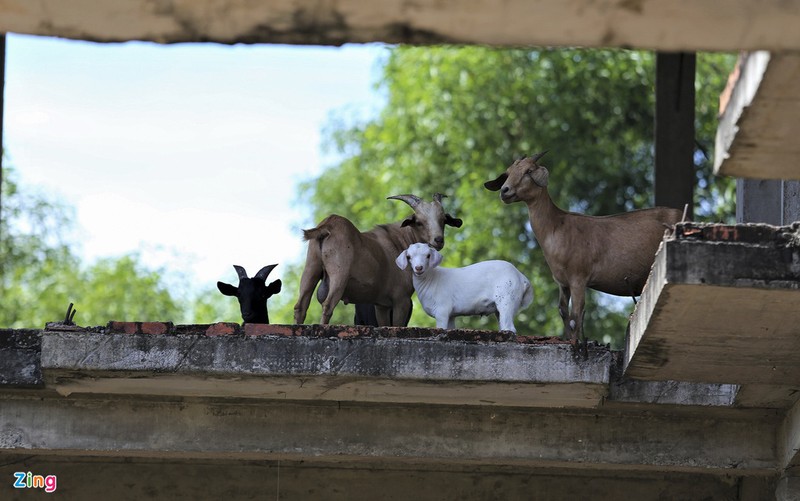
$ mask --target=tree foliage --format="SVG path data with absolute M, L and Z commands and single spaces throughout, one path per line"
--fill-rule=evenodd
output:
M 535 291 L 534 304 L 518 316 L 517 327 L 521 334 L 560 335 L 561 321 L 557 313 L 557 290 L 530 227 L 524 204 L 505 205 L 481 184 L 501 173 L 517 157 L 549 149 L 542 163 L 550 169 L 550 192 L 556 204 L 565 209 L 600 215 L 650 206 L 653 201 L 654 54 L 644 51 L 564 49 L 553 50 L 497 49 L 481 47 L 400 47 L 390 50 L 379 85 L 388 102 L 375 119 L 346 126 L 338 124 L 328 131 L 329 143 L 341 160 L 301 187 L 301 199 L 312 201 L 314 224 L 328 214 L 337 213 L 351 219 L 363 231 L 379 223 L 396 221 L 408 214 L 408 207 L 384 199 L 390 195 L 411 192 L 429 199 L 434 192 L 447 193 L 446 209 L 465 220 L 462 229 L 447 229 L 444 266 L 461 266 L 484 259 L 505 259 L 517 265 L 531 280 Z M 711 154 L 716 126 L 717 100 L 733 62 L 732 56 L 701 54 L 698 61 L 696 130 L 698 183 L 696 219 L 729 220 L 733 212 L 732 182 L 713 177 Z M 586 332 L 590 338 L 619 344 L 624 333 L 631 299 L 621 301 L 593 293 L 587 305 Z M 460 318 L 456 323 L 461 327 L 496 328 L 495 318 Z M 283 295 L 276 316 L 288 322 L 294 297 Z M 434 326 L 416 302 L 411 325 Z M 338 306 L 333 322 L 352 322 L 352 311 Z M 298 284 L 301 264 L 290 271 L 286 284 Z M 309 311 L 308 321 L 318 321 L 319 306 Z
M 2 203 L 0 223 L 0 328 L 28 328 L 43 327 L 46 322 L 63 320 L 69 302 L 75 303 L 77 311 L 75 321 L 82 325 L 103 325 L 110 320 L 175 320 L 181 318 L 182 309 L 179 301 L 173 297 L 164 282 L 162 270 L 150 270 L 142 264 L 140 256 L 134 253 L 116 258 L 106 258 L 85 266 L 71 249 L 73 209 L 52 195 L 20 188 L 13 169 L 4 168 Z

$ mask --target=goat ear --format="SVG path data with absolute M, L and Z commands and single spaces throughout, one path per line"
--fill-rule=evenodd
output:
M 217 286 L 219 290 L 223 295 L 230 296 L 238 296 L 238 288 L 230 284 L 217 281 Z
M 416 223 L 416 219 L 415 215 L 410 217 L 402 221 L 401 226 L 402 227 L 413 225 Z
M 431 267 L 435 267 L 442 263 L 443 257 L 441 253 L 434 249 L 431 249 L 432 256 L 431 257 L 431 261 L 430 263 Z
M 270 295 L 278 294 L 281 290 L 282 286 L 282 283 L 280 279 L 274 281 L 267 286 L 267 293 Z
M 531 173 L 531 177 L 536 184 L 542 187 L 547 187 L 548 184 L 549 172 L 546 167 L 540 166 Z
M 498 191 L 503 185 L 508 177 L 508 173 L 504 173 L 494 180 L 488 181 L 484 183 L 485 188 L 491 191 Z
M 445 219 L 444 223 L 447 225 L 458 228 L 462 226 L 463 222 L 460 218 L 454 218 L 450 215 L 449 214 L 445 214 Z
M 396 264 L 401 270 L 405 270 L 407 266 L 407 253 L 404 249 L 396 259 Z

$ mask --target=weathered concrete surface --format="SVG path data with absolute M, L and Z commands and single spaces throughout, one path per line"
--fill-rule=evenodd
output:
M 755 407 L 762 408 L 774 408 L 787 409 L 800 399 L 800 386 L 755 384 L 740 385 L 735 398 L 734 405 L 738 407 L 751 408 Z
M 781 470 L 800 469 L 800 402 L 796 402 L 791 409 L 787 412 L 782 424 L 778 432 L 778 459 Z
M 774 411 L 719 409 L 703 413 L 611 412 L 583 410 L 560 411 L 499 407 L 378 404 L 335 402 L 254 402 L 249 400 L 81 398 L 52 396 L 9 395 L 3 399 L 3 416 L 0 425 L 0 450 L 23 454 L 57 453 L 127 457 L 131 456 L 192 459 L 287 460 L 311 459 L 345 463 L 369 460 L 428 462 L 449 464 L 516 465 L 535 467 L 603 468 L 624 471 L 729 473 L 763 476 L 773 475 L 777 470 L 775 430 L 782 420 Z
M 797 362 L 800 349 L 800 225 L 778 228 L 765 225 L 701 225 L 688 223 L 677 226 L 677 237 L 665 241 L 658 253 L 648 283 L 632 317 L 626 357 L 625 376 L 648 380 L 676 380 L 707 383 L 791 385 L 800 385 L 800 366 Z
M 768 499 L 774 491 L 773 479 L 689 473 L 646 474 L 641 472 L 611 473 L 603 470 L 535 469 L 520 467 L 445 466 L 426 463 L 397 465 L 331 464 L 312 461 L 240 461 L 207 460 L 177 461 L 128 458 L 95 458 L 60 456 L 29 456 L 0 454 L 0 478 L 11 478 L 14 471 L 50 472 L 58 475 L 58 489 L 51 497 L 63 499 L 107 499 L 112 492 L 115 500 L 169 499 L 174 500 L 223 499 L 257 499 L 349 501 L 366 500 L 398 500 L 439 501 L 446 499 L 470 501 L 540 499 L 548 501 L 590 499 L 712 499 L 716 501 Z M 1 485 L 0 492 L 4 499 L 32 499 L 33 492 L 7 490 L 7 485 Z
M 0 329 L 0 386 L 39 386 L 43 383 L 40 366 L 41 342 L 39 330 L 27 329 L 22 330 Z
M 739 62 L 737 79 L 720 120 L 717 132 L 715 151 L 715 172 L 724 175 L 760 179 L 800 179 L 800 166 L 797 161 L 800 151 L 800 144 L 796 139 L 796 117 L 800 115 L 800 95 L 796 83 L 800 78 L 800 53 L 770 53 L 761 51 L 746 54 Z
M 117 393 L 190 396 L 212 396 L 349 401 L 400 402 L 551 407 L 596 407 L 607 394 L 611 354 L 606 348 L 592 347 L 588 360 L 577 355 L 568 343 L 527 344 L 513 341 L 485 343 L 457 341 L 371 337 L 348 338 L 271 335 L 247 336 L 211 336 L 192 334 L 168 334 L 162 335 L 52 332 L 42 334 L 42 363 L 48 386 L 62 393 Z M 259 326 L 263 333 L 288 331 L 293 326 Z
M 423 0 L 419 1 L 377 0 L 366 2 L 355 0 L 165 0 L 154 2 L 147 0 L 85 1 L 41 0 L 4 0 L 0 5 L 0 31 L 105 41 L 149 40 L 159 42 L 211 41 L 225 43 L 243 43 L 342 44 L 348 42 L 429 43 L 445 42 L 508 45 L 634 47 L 676 51 L 685 50 L 800 49 L 800 10 L 795 3 L 776 0 L 761 1 L 756 5 L 747 0 L 730 0 L 721 5 L 711 0 L 659 0 L 617 1 L 506 0 L 502 2 L 481 0 Z

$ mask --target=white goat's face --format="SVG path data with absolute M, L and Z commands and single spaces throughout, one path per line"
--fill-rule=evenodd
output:
M 543 153 L 516 160 L 504 173 L 496 179 L 483 184 L 490 191 L 500 191 L 501 200 L 507 204 L 520 201 L 533 201 L 545 191 L 548 183 L 549 171 L 544 167 L 536 163 Z
M 463 224 L 461 219 L 455 218 L 445 212 L 440 201 L 441 195 L 435 195 L 432 202 L 424 201 L 413 195 L 400 195 L 393 197 L 388 197 L 402 200 L 409 204 L 414 210 L 414 214 L 400 223 L 404 227 L 409 227 L 414 231 L 417 241 L 429 245 L 438 250 L 442 249 L 445 243 L 444 236 L 444 225 L 459 227 Z
M 418 243 L 412 245 L 400 254 L 396 260 L 396 264 L 402 269 L 406 269 L 406 267 L 410 267 L 414 275 L 421 276 L 425 274 L 428 270 L 437 266 L 441 263 L 443 257 L 438 251 L 427 244 L 423 243 Z

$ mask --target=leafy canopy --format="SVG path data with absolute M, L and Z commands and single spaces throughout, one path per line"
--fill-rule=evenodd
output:
M 499 175 L 515 158 L 543 150 L 551 151 L 542 161 L 550 170 L 550 192 L 557 206 L 599 216 L 653 205 L 654 54 L 640 51 L 565 49 L 552 50 L 500 49 L 481 47 L 397 47 L 390 50 L 378 85 L 388 98 L 385 106 L 374 120 L 349 125 L 335 124 L 328 132 L 329 146 L 335 149 L 340 161 L 300 187 L 300 197 L 313 205 L 313 225 L 332 212 L 350 218 L 363 231 L 379 223 L 397 221 L 409 213 L 409 208 L 384 198 L 397 193 L 413 193 L 429 199 L 434 192 L 447 193 L 446 207 L 454 216 L 464 218 L 463 228 L 446 230 L 445 266 L 461 266 L 485 259 L 509 260 L 531 279 L 535 293 L 534 304 L 519 315 L 516 322 L 520 334 L 559 335 L 562 327 L 557 311 L 557 290 L 529 224 L 524 204 L 503 205 L 496 194 L 483 189 L 482 183 Z M 728 55 L 701 54 L 698 58 L 696 86 L 697 193 L 696 219 L 729 220 L 733 213 L 732 182 L 712 177 L 712 147 L 716 126 L 717 100 L 734 59 Z M 588 337 L 619 345 L 624 334 L 631 299 L 620 300 L 598 294 L 590 295 L 587 308 L 586 330 Z M 296 294 L 282 294 L 274 308 L 276 320 L 289 322 Z M 496 329 L 495 318 L 459 318 L 457 326 Z M 432 326 L 436 323 L 416 304 L 410 325 Z M 294 266 L 285 280 L 288 292 L 298 285 L 302 264 Z M 352 323 L 352 309 L 338 305 L 333 322 Z M 314 300 L 306 322 L 318 322 L 319 308 Z
M 179 302 L 168 289 L 163 278 L 163 270 L 150 270 L 143 265 L 138 254 L 125 255 L 118 258 L 105 258 L 85 267 L 72 250 L 72 231 L 73 209 L 50 194 L 20 189 L 14 169 L 5 167 L 1 199 L 3 204 L 0 217 L 0 328 L 30 328 L 43 327 L 46 322 L 63 320 L 69 303 L 75 303 L 76 315 L 74 320 L 81 325 L 103 325 L 110 320 L 173 320 L 179 318 L 183 310 Z

